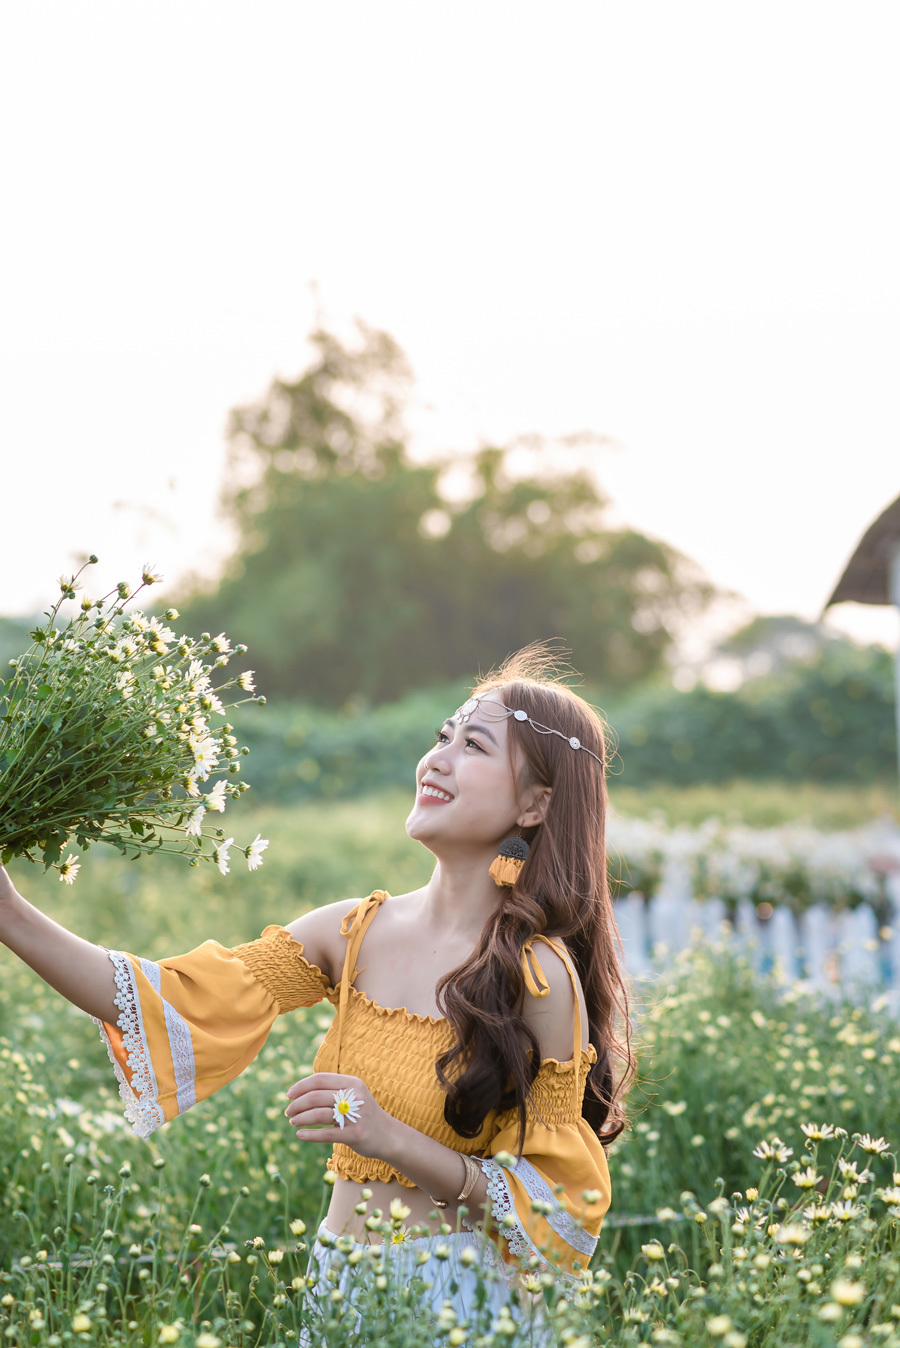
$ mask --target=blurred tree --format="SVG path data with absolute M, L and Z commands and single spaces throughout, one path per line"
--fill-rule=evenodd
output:
M 638 785 L 663 781 L 683 783 L 726 781 L 735 777 L 777 777 L 797 781 L 867 781 L 892 778 L 896 762 L 893 669 L 891 653 L 877 646 L 861 647 L 841 637 L 832 639 L 808 656 L 747 680 L 736 692 L 715 691 L 699 683 L 684 693 L 660 682 L 642 689 L 615 714 L 614 725 L 619 734 L 623 784 Z
M 258 402 L 233 410 L 228 431 L 230 449 L 224 505 L 237 529 L 239 545 L 216 591 L 188 593 L 179 603 L 185 623 L 196 630 L 224 628 L 251 647 L 261 686 L 268 694 L 300 695 L 321 705 L 342 706 L 351 697 L 378 704 L 408 689 L 471 674 L 532 640 L 559 636 L 572 650 L 574 662 L 593 685 L 614 691 L 659 671 L 679 625 L 704 609 L 714 592 L 699 570 L 675 550 L 631 530 L 605 527 L 606 501 L 588 473 L 574 472 L 519 479 L 509 473 L 509 448 L 485 448 L 470 457 L 472 489 L 465 500 L 448 500 L 445 477 L 461 456 L 425 466 L 412 463 L 407 453 L 402 411 L 411 376 L 403 354 L 390 336 L 360 324 L 361 342 L 352 350 L 321 328 L 311 336 L 315 359 L 295 382 L 276 379 Z

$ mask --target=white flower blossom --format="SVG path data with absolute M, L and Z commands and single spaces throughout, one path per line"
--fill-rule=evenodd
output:
M 805 1189 L 811 1189 L 816 1187 L 821 1181 L 823 1177 L 817 1173 L 813 1167 L 810 1166 L 796 1173 L 792 1176 L 793 1182 L 797 1187 Z
M 241 673 L 238 677 L 237 682 L 239 686 L 243 691 L 251 692 L 255 692 L 254 671 L 250 670 Z
M 215 849 L 216 863 L 218 870 L 223 876 L 228 874 L 230 869 L 229 864 L 229 854 L 228 850 L 234 842 L 234 837 L 229 837 Z
M 861 1149 L 867 1152 L 878 1154 L 886 1153 L 890 1148 L 889 1144 L 882 1136 L 874 1140 L 869 1134 L 865 1134 L 858 1138 L 858 1143 Z
M 849 1162 L 843 1157 L 839 1157 L 837 1164 L 843 1178 L 850 1180 L 851 1182 L 864 1183 L 869 1181 L 874 1178 L 874 1173 L 866 1168 L 861 1172 L 858 1171 L 858 1162 Z
M 773 1159 L 780 1163 L 786 1162 L 793 1153 L 793 1149 L 786 1146 L 779 1138 L 775 1136 L 770 1144 L 767 1140 L 762 1140 L 752 1154 L 759 1159 Z
M 126 668 L 119 673 L 116 677 L 116 685 L 121 692 L 123 699 L 128 699 L 134 694 L 134 674 L 130 668 Z
M 202 662 L 196 659 L 191 661 L 185 677 L 186 692 L 189 697 L 198 697 L 204 694 L 209 686 L 209 674 Z
M 341 1089 L 334 1092 L 333 1116 L 340 1129 L 344 1128 L 346 1119 L 355 1123 L 359 1118 L 362 1102 L 352 1089 Z M 408 1215 L 410 1210 L 407 1208 L 404 1215 Z
M 262 839 L 258 833 L 257 836 L 249 846 L 246 853 L 249 868 L 252 872 L 262 864 L 262 852 L 269 846 L 269 840 Z
M 148 624 L 148 633 L 152 635 L 153 640 L 155 645 L 165 647 L 172 643 L 175 638 L 175 634 L 158 619 L 154 617 Z
M 204 782 L 209 776 L 211 771 L 215 769 L 218 759 L 216 741 L 211 737 L 207 736 L 191 745 L 194 758 L 194 765 L 193 776 Z
M 77 855 L 70 854 L 64 863 L 62 863 L 59 869 L 60 873 L 60 881 L 69 885 L 73 884 L 78 872 L 81 867 Z
M 185 830 L 186 836 L 200 836 L 202 829 L 202 823 L 206 813 L 205 807 L 201 804 L 196 807 L 191 814 Z
M 808 1124 L 801 1124 L 801 1130 L 809 1139 L 817 1141 L 832 1138 L 835 1134 L 835 1129 L 833 1125 L 825 1124 L 818 1125 L 810 1123 Z
M 207 809 L 213 810 L 219 812 L 224 812 L 226 803 L 226 783 L 224 779 L 220 779 L 215 784 L 207 795 L 204 796 L 204 803 Z
M 230 654 L 233 650 L 230 642 L 225 636 L 223 632 L 211 640 L 211 647 L 219 654 Z

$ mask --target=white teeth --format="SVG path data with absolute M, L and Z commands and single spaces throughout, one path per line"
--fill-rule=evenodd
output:
M 424 785 L 421 789 L 422 794 L 433 796 L 441 800 L 448 801 L 452 800 L 452 796 L 433 787 L 426 785 Z

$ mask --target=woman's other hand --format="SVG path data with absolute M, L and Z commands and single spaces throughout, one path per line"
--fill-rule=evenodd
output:
M 396 1120 L 379 1106 L 364 1083 L 358 1077 L 333 1073 L 315 1073 L 293 1084 L 287 1093 L 290 1101 L 285 1113 L 300 1140 L 333 1144 L 341 1141 L 363 1157 L 380 1158 L 383 1151 L 390 1149 L 389 1137 Z M 336 1092 L 343 1092 L 348 1111 L 342 1114 L 343 1128 L 335 1120 Z

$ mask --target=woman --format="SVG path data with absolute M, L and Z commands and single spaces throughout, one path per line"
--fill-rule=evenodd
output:
M 451 1225 L 450 1253 L 431 1295 L 438 1307 L 455 1277 L 457 1310 L 466 1314 L 473 1275 L 460 1255 L 467 1244 L 506 1275 L 494 1281 L 496 1305 L 521 1297 L 520 1269 L 551 1268 L 562 1279 L 587 1266 L 611 1196 L 604 1147 L 622 1130 L 624 1085 L 631 1072 L 627 1006 L 606 879 L 604 737 L 602 721 L 582 699 L 542 672 L 540 657 L 526 650 L 476 687 L 470 700 L 447 719 L 416 770 L 417 792 L 406 830 L 437 857 L 431 880 L 413 893 L 328 904 L 231 951 L 210 940 L 187 955 L 155 963 L 92 946 L 29 907 L 0 869 L 0 938 L 47 981 L 100 1022 L 135 1130 L 144 1135 L 233 1079 L 257 1055 L 277 1014 L 328 998 L 338 1011 L 316 1057 L 314 1074 L 290 1086 L 286 1115 L 301 1144 L 331 1142 L 330 1168 L 338 1175 L 310 1263 L 320 1273 L 352 1246 L 381 1241 L 365 1214 L 402 1202 L 408 1222 L 430 1233 L 387 1252 L 408 1262 L 418 1248 L 434 1248 L 441 1222 Z M 623 1019 L 625 1042 L 616 1039 L 617 1012 Z M 361 1185 L 372 1191 L 368 1209 L 360 1201 Z

